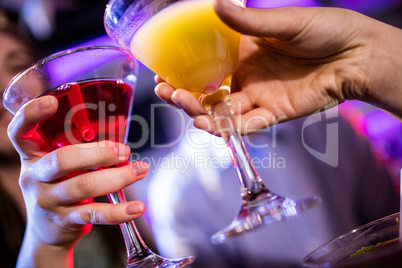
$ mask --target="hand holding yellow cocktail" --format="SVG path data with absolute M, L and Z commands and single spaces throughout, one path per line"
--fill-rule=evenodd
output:
M 217 233 L 211 238 L 213 243 L 221 243 L 229 238 L 264 225 L 296 216 L 302 211 L 318 203 L 320 198 L 315 197 L 300 201 L 282 197 L 270 192 L 265 186 L 253 167 L 236 126 L 234 119 L 229 96 L 232 75 L 236 68 L 241 35 L 230 28 L 221 21 L 215 12 L 212 0 L 156 0 L 152 1 L 142 0 L 111 0 L 106 12 L 105 23 L 108 34 L 123 47 L 130 50 L 139 60 L 163 79 L 176 88 L 182 88 L 190 91 L 200 102 L 213 119 L 219 135 L 223 137 L 226 143 L 241 185 L 242 206 L 239 213 L 230 226 Z

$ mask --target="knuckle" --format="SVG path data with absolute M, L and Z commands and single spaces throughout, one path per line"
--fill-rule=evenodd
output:
M 21 189 L 24 189 L 29 188 L 30 182 L 29 178 L 25 176 L 21 176 L 23 177 L 20 177 L 19 181 L 19 185 Z
M 113 150 L 114 150 L 113 147 L 110 143 L 111 142 L 103 141 L 105 142 L 101 142 L 98 144 L 99 145 L 94 147 L 94 153 L 99 159 L 102 162 L 108 163 L 114 155 Z
M 119 173 L 119 176 L 123 181 L 126 184 L 132 183 L 134 181 L 135 175 L 135 174 L 131 167 L 128 165 L 121 167 L 117 169 Z
M 15 128 L 16 130 L 15 124 L 15 120 L 12 120 L 9 124 L 7 128 L 7 134 L 11 141 L 13 141 L 15 134 Z
M 84 174 L 78 181 L 77 179 L 77 190 L 83 195 L 87 197 L 87 196 L 89 197 L 93 192 L 95 188 L 95 185 L 93 180 L 91 179 L 90 174 L 91 173 L 86 173 L 88 174 Z
M 23 175 L 21 175 L 19 179 L 19 183 L 20 187 L 22 190 L 30 188 L 30 186 L 32 183 L 29 175 L 25 174 Z
M 34 166 L 33 168 L 31 164 L 22 164 L 20 173 L 19 182 L 20 188 L 24 190 L 27 189 L 34 187 L 39 181 L 37 174 L 37 173 Z
M 37 207 L 38 211 L 50 211 L 52 207 L 47 196 L 40 195 L 36 200 L 36 202 L 35 206 Z
M 103 143 L 99 143 L 93 147 L 92 148 L 93 152 L 94 151 L 93 153 L 96 155 L 101 155 L 105 154 L 103 153 L 104 149 L 103 151 L 104 146 Z
M 58 167 L 59 170 L 64 170 L 67 168 L 66 165 L 66 161 L 65 157 L 67 148 L 63 147 L 61 147 L 54 152 L 56 153 L 52 153 L 51 156 L 50 163 L 52 167 Z
M 81 217 L 83 221 L 89 224 L 105 224 L 106 222 L 102 214 L 95 209 L 94 208 L 90 208 L 85 210 L 81 213 Z

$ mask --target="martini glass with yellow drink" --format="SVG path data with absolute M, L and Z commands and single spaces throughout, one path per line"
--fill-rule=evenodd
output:
M 242 203 L 239 213 L 228 227 L 212 236 L 211 241 L 216 244 L 224 242 L 228 239 L 261 226 L 296 216 L 302 211 L 319 203 L 319 198 L 313 197 L 298 201 L 280 196 L 268 190 L 254 169 L 235 123 L 229 95 L 232 76 L 237 65 L 241 35 L 222 22 L 215 12 L 212 0 L 111 0 L 107 6 L 104 19 L 106 31 L 120 46 L 131 51 L 136 57 L 140 61 L 167 82 L 177 88 L 187 89 L 194 95 L 213 118 L 219 133 L 226 143 L 240 182 Z M 232 0 L 241 5 L 245 5 L 245 0 Z

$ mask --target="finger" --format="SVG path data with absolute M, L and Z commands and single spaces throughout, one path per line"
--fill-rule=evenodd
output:
M 30 101 L 20 108 L 9 125 L 8 130 L 8 134 L 14 146 L 24 160 L 35 156 L 39 156 L 43 155 L 42 149 L 45 143 L 44 142 L 36 131 L 38 124 L 52 116 L 57 111 L 58 105 L 57 99 L 52 96 L 46 96 Z
M 237 115 L 242 115 L 250 111 L 256 107 L 250 100 L 248 95 L 244 92 L 240 91 L 240 92 L 231 93 L 230 98 L 231 108 L 235 116 Z M 217 130 L 216 125 L 211 117 L 207 115 L 196 116 L 194 123 L 195 127 L 206 131 L 214 135 L 220 136 Z M 241 120 L 241 116 L 234 122 L 241 128 L 241 121 L 237 122 L 239 120 Z
M 33 164 L 31 168 L 37 180 L 42 181 L 53 181 L 73 171 L 82 170 L 92 170 L 104 166 L 110 166 L 122 163 L 128 159 L 130 152 L 130 148 L 126 145 L 109 141 L 100 141 L 102 142 L 85 143 L 73 145 L 65 146 L 47 154 Z
M 165 82 L 160 82 L 155 88 L 155 92 L 158 97 L 166 102 L 171 101 L 171 97 L 175 89 L 174 87 Z
M 208 115 L 200 115 L 202 116 L 197 116 L 194 120 L 194 126 L 199 129 L 204 130 L 212 134 L 217 133 L 217 129 L 215 124 L 212 118 Z
M 278 123 L 284 121 L 284 118 L 278 118 L 271 112 L 264 108 L 260 107 L 252 110 L 242 115 L 235 116 L 235 121 L 238 125 L 239 130 L 242 135 L 247 135 L 268 127 Z
M 257 108 L 243 114 L 235 115 L 234 121 L 241 134 L 244 135 L 250 134 L 265 128 L 281 122 L 285 121 L 285 118 L 278 118 L 271 112 L 264 108 Z M 194 121 L 194 126 L 199 129 L 204 130 L 216 136 L 220 136 L 218 131 L 214 122 L 210 116 L 197 116 Z
M 236 127 L 240 130 L 241 135 L 245 135 L 253 133 L 260 130 L 278 123 L 286 121 L 286 118 L 277 118 L 273 113 L 269 111 L 264 108 L 256 108 L 244 114 L 236 115 L 234 121 L 235 119 Z M 219 136 L 219 132 L 210 116 L 197 116 L 194 121 L 194 126 L 199 129 L 204 130 L 214 135 Z
M 156 84 L 161 84 L 159 83 L 165 82 L 160 76 L 156 75 L 154 76 L 154 80 Z
M 200 103 L 189 91 L 182 89 L 176 89 L 171 96 L 171 99 L 174 104 L 178 107 L 184 110 L 190 117 L 194 117 L 207 114 L 206 110 L 204 109 Z
M 115 192 L 132 184 L 133 183 L 142 179 L 146 176 L 149 166 L 146 162 L 136 162 L 135 163 L 131 163 L 118 167 L 107 168 L 86 173 L 58 183 L 51 191 L 51 195 L 55 197 L 56 201 L 59 205 L 71 204 L 90 198 L 104 195 Z
M 84 204 L 77 207 L 71 207 L 67 217 L 72 224 L 77 224 L 81 225 L 86 224 L 119 224 L 133 220 L 139 218 L 145 212 L 145 207 L 143 203 L 139 201 L 131 201 L 117 204 L 95 203 Z
M 173 102 L 171 99 L 172 95 L 173 94 L 175 90 L 174 87 L 173 87 L 167 83 L 162 81 L 163 82 L 158 83 L 158 84 L 155 88 L 155 92 L 156 94 L 159 98 L 175 108 L 178 108 Z
M 299 33 L 308 22 L 308 20 L 311 16 L 312 9 L 304 9 L 301 7 L 290 7 L 270 9 L 244 8 L 229 0 L 215 0 L 215 9 L 219 17 L 229 26 L 240 33 L 254 36 L 265 37 L 274 37 L 280 39 L 287 39 L 293 37 Z

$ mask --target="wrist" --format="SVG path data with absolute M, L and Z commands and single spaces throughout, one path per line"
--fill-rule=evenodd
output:
M 381 26 L 375 27 L 376 33 L 373 39 L 373 43 L 374 43 L 372 60 L 370 66 L 368 67 L 369 87 L 368 101 L 402 119 L 402 77 L 400 73 L 402 69 L 402 58 L 400 55 L 400 50 L 402 46 L 402 30 L 386 24 L 381 23 Z
M 44 242 L 36 236 L 31 232 L 27 228 L 18 258 L 17 264 L 17 268 L 47 267 L 68 268 L 73 267 L 73 247 L 51 245 Z

